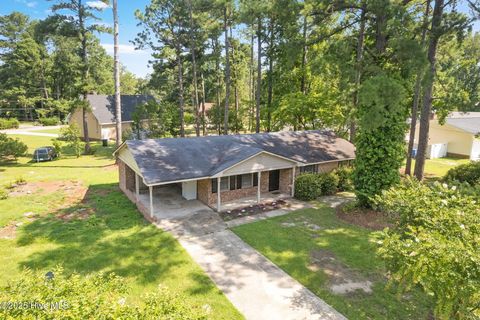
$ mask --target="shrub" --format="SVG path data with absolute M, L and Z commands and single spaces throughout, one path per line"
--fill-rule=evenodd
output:
M 380 196 L 375 197 L 375 203 L 384 211 L 397 218 L 398 222 L 393 230 L 384 230 L 379 237 L 379 254 L 385 261 L 392 280 L 399 282 L 401 291 L 406 291 L 415 286 L 421 286 L 435 301 L 435 319 L 480 319 L 480 297 L 478 289 L 480 285 L 480 252 L 477 247 L 480 236 L 480 209 L 476 200 L 445 184 L 436 183 L 429 185 L 423 184 L 414 179 L 404 179 L 401 184 L 385 192 Z
M 295 198 L 306 201 L 313 200 L 320 196 L 322 191 L 322 186 L 321 182 L 318 178 L 318 174 L 309 173 L 305 173 L 298 176 L 295 181 Z
M 0 129 L 7 129 L 18 128 L 20 123 L 19 122 L 16 118 L 12 118 L 8 119 L 4 118 L 0 118 Z
M 72 148 L 74 153 L 77 157 L 77 158 L 81 155 L 82 146 L 80 138 L 80 132 L 78 128 L 75 124 L 72 124 L 60 130 L 60 139 L 65 140 L 67 143 L 68 147 Z
M 340 167 L 334 171 L 334 173 L 338 178 L 338 183 L 337 187 L 338 191 L 352 191 L 353 189 L 353 184 L 352 177 L 353 171 L 351 168 L 347 167 Z
M 61 142 L 57 139 L 52 139 L 52 144 L 54 148 L 57 155 L 58 156 L 60 156 L 61 152 Z
M 331 195 L 337 193 L 337 186 L 339 181 L 337 176 L 332 172 L 328 173 L 322 173 L 318 174 L 314 173 L 306 173 L 302 174 L 296 178 L 295 183 L 295 197 L 301 200 L 310 201 L 308 200 L 313 200 L 323 195 Z
M 60 119 L 57 117 L 43 117 L 38 119 L 38 121 L 44 126 L 52 126 L 60 124 Z
M 17 138 L 12 138 L 3 133 L 0 133 L 0 159 L 7 159 L 11 158 L 16 159 L 21 156 L 25 155 L 28 149 L 26 145 Z
M 184 300 L 180 297 L 171 293 L 165 288 L 161 288 L 156 292 L 145 295 L 139 304 L 129 304 L 126 297 L 129 292 L 129 288 L 124 279 L 114 274 L 96 273 L 84 276 L 75 273 L 69 276 L 65 275 L 60 267 L 46 274 L 42 272 L 34 272 L 28 269 L 23 272 L 20 277 L 10 282 L 0 290 L 0 301 L 9 301 L 22 304 L 23 307 L 11 308 L 7 306 L 0 308 L 0 318 L 5 319 L 173 319 L 206 319 L 206 312 L 200 307 L 187 305 Z
M 480 161 L 472 161 L 472 162 L 460 165 L 449 170 L 444 177 L 443 180 L 447 182 L 451 182 L 455 181 L 462 182 L 466 182 L 471 185 L 480 184 Z
M 321 187 L 321 191 L 320 195 L 332 195 L 336 193 L 339 180 L 338 176 L 333 172 L 328 172 L 330 173 L 325 173 L 317 174 L 317 178 L 320 182 Z

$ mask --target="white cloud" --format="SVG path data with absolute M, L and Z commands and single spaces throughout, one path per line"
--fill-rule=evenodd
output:
M 37 3 L 36 1 L 32 1 L 30 2 L 26 2 L 26 6 L 30 8 L 32 8 L 36 7 Z
M 86 3 L 89 7 L 98 9 L 103 10 L 110 7 L 109 6 L 109 5 L 101 1 L 97 0 L 98 1 L 87 1 Z
M 130 54 L 128 55 L 135 54 L 143 54 L 148 53 L 144 50 L 135 50 L 135 46 L 128 44 L 119 44 L 119 50 L 121 54 Z M 113 44 L 101 43 L 102 47 L 106 50 L 108 54 L 113 54 L 114 50 L 114 46 Z

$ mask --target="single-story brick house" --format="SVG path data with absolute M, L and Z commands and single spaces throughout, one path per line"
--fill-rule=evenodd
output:
M 115 128 L 116 119 L 115 100 L 113 95 L 103 95 L 91 94 L 86 97 L 92 110 L 87 111 L 87 117 L 88 133 L 90 138 L 95 140 L 106 139 L 116 139 L 116 126 Z M 155 99 L 148 95 L 121 95 L 122 125 L 122 131 L 130 130 L 133 119 L 132 117 L 134 112 L 137 107 Z M 77 125 L 80 131 L 80 136 L 84 139 L 83 120 L 83 114 L 81 109 L 77 108 L 74 112 L 70 114 L 68 121 L 69 125 L 73 123 Z
M 115 152 L 119 168 L 119 184 L 121 189 L 137 206 L 142 205 L 139 200 L 140 192 L 149 193 L 149 204 L 143 203 L 142 209 L 153 216 L 153 203 L 155 188 L 169 186 L 177 189 L 184 199 L 199 201 L 218 211 L 222 211 L 222 204 L 246 197 L 254 197 L 260 203 L 263 194 L 275 192 L 291 196 L 294 192 L 296 176 L 302 172 L 328 172 L 341 165 L 349 162 L 355 158 L 355 149 L 352 144 L 328 131 L 298 131 L 294 132 L 261 133 L 257 134 L 212 136 L 185 138 L 174 138 L 135 140 L 127 140 Z

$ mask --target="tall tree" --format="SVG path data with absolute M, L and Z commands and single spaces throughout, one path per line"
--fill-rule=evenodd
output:
M 224 29 L 225 53 L 225 96 L 224 119 L 224 127 L 223 132 L 226 136 L 228 134 L 229 114 L 230 87 L 230 58 L 229 47 L 230 47 L 228 34 L 229 26 L 229 8 L 228 3 L 225 3 L 224 12 L 224 26 L 223 24 Z
M 122 141 L 122 122 L 121 113 L 120 76 L 119 53 L 119 44 L 118 15 L 118 7 L 117 0 L 113 0 L 113 5 L 112 12 L 113 10 L 114 28 L 114 71 L 115 93 L 115 99 L 116 121 L 116 146 L 119 147 Z
M 61 24 L 66 25 L 64 28 L 69 30 L 68 34 L 79 39 L 80 43 L 80 48 L 79 55 L 81 59 L 81 87 L 80 91 L 83 97 L 83 101 L 79 105 L 82 110 L 83 126 L 83 130 L 85 142 L 85 154 L 91 153 L 90 139 L 88 131 L 87 112 L 90 106 L 88 105 L 87 96 L 89 92 L 89 79 L 90 65 L 88 61 L 89 57 L 89 43 L 88 38 L 91 37 L 93 32 L 104 32 L 109 30 L 100 24 L 90 22 L 100 20 L 94 13 L 94 11 L 101 11 L 100 7 L 92 7 L 80 0 L 53 0 L 57 3 L 50 7 L 56 18 Z M 108 0 L 101 0 L 107 5 Z M 62 13 L 65 11 L 69 12 L 69 14 Z

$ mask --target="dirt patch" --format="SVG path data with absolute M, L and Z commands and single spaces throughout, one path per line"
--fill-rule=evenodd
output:
M 336 214 L 338 218 L 349 223 L 367 228 L 373 230 L 382 230 L 387 227 L 393 227 L 394 225 L 393 221 L 384 214 L 384 213 L 370 209 L 360 208 L 351 208 L 345 209 L 347 208 L 343 205 L 336 207 Z
M 280 200 L 269 202 L 263 203 L 255 205 L 252 205 L 245 207 L 218 213 L 224 221 L 229 221 L 233 219 L 242 217 L 247 216 L 255 215 L 266 212 L 280 209 L 291 206 L 286 200 L 278 199 Z
M 79 208 L 72 211 L 59 214 L 55 217 L 64 221 L 79 220 L 84 220 L 88 218 L 95 213 L 93 209 L 91 208 Z
M 16 232 L 17 226 L 14 224 L 10 225 L 0 228 L 0 239 L 14 239 L 16 236 Z
M 30 182 L 20 185 L 14 185 L 9 195 L 13 197 L 18 196 L 22 196 L 31 194 L 40 195 L 46 195 L 55 192 L 60 191 L 64 191 L 66 194 L 68 199 L 72 198 L 74 200 L 83 198 L 87 190 L 79 181 L 42 181 L 40 182 Z
M 372 282 L 354 270 L 351 269 L 339 261 L 333 253 L 327 250 L 313 250 L 310 254 L 310 263 L 307 267 L 312 271 L 316 272 L 321 270 L 328 276 L 328 288 L 335 294 L 344 295 L 360 290 L 366 293 L 371 293 Z

